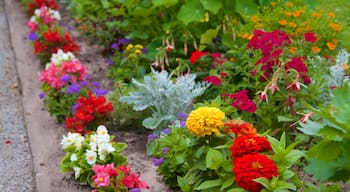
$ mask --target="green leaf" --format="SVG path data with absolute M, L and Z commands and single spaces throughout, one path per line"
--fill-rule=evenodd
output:
M 158 127 L 162 122 L 173 119 L 175 117 L 172 115 L 163 115 L 165 116 L 155 117 L 150 117 L 143 120 L 142 125 L 146 128 L 150 129 L 154 129 L 158 128 Z
M 314 136 L 319 135 L 319 131 L 325 126 L 321 123 L 320 123 L 312 121 L 306 121 L 306 123 L 300 123 L 301 128 L 297 128 L 305 134 L 309 135 L 313 135 Z
M 295 185 L 291 183 L 289 183 L 282 181 L 278 181 L 277 186 L 275 189 L 276 191 L 278 190 L 285 189 L 289 189 L 295 191 L 297 189 Z
M 205 9 L 208 10 L 214 14 L 217 14 L 220 9 L 220 8 L 224 7 L 222 5 L 222 1 L 218 0 L 200 0 L 200 1 Z
M 212 149 L 209 149 L 206 157 L 206 166 L 207 168 L 215 170 L 218 169 L 223 161 L 223 157 L 221 153 L 220 152 L 220 151 Z
M 215 29 L 209 29 L 204 33 L 201 35 L 200 43 L 201 45 L 199 49 L 201 50 L 205 49 L 206 45 L 207 44 L 211 43 L 213 38 L 216 37 L 221 26 L 220 25 Z
M 178 0 L 153 0 L 153 3 L 154 7 L 165 6 L 165 7 L 169 7 L 174 5 L 178 3 Z
M 196 0 L 189 0 L 189 1 L 181 6 L 180 10 L 178 13 L 177 17 L 180 21 L 186 25 L 194 21 L 199 21 L 203 18 L 205 14 L 205 10 L 200 1 Z
M 255 0 L 237 0 L 236 3 L 236 11 L 242 15 L 242 16 L 245 15 L 251 16 L 259 14 L 258 13 L 258 5 Z
M 200 190 L 207 189 L 215 187 L 220 186 L 222 182 L 221 179 L 217 179 L 215 180 L 209 180 L 205 181 L 199 185 L 199 186 L 194 189 L 196 190 Z
M 231 186 L 234 182 L 234 181 L 233 177 L 228 177 L 230 178 L 225 178 L 227 179 L 222 182 L 222 187 L 221 185 L 220 191 L 222 191 L 227 188 Z
M 307 173 L 312 174 L 314 179 L 326 180 L 334 175 L 336 169 L 332 162 L 328 162 L 319 160 L 314 158 L 308 160 L 308 164 L 304 169 Z
M 322 140 L 319 144 L 313 147 L 308 151 L 308 155 L 311 157 L 317 158 L 317 159 L 326 161 L 330 161 L 335 159 L 339 156 L 341 152 L 340 143 L 335 141 L 329 140 Z
M 280 122 L 289 122 L 294 121 L 294 120 L 288 117 L 284 116 L 278 116 L 277 118 L 279 123 Z
M 246 192 L 244 189 L 240 188 L 233 188 L 235 189 L 231 189 L 226 192 Z
M 292 150 L 292 151 L 288 153 L 285 157 L 288 162 L 290 166 L 296 163 L 300 158 L 304 156 L 304 152 L 299 150 Z

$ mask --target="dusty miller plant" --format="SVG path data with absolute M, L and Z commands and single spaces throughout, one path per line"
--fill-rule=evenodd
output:
M 150 107 L 153 110 L 152 117 L 146 118 L 143 122 L 143 126 L 149 129 L 153 129 L 156 133 L 160 133 L 160 129 L 167 125 L 170 121 L 175 120 L 178 114 L 183 113 L 187 113 L 191 110 L 193 101 L 195 97 L 202 95 L 209 85 L 210 84 L 199 82 L 201 83 L 195 82 L 196 74 L 190 74 L 179 77 L 174 81 L 167 71 L 158 72 L 152 69 L 152 73 L 151 76 L 145 76 L 143 83 L 133 79 L 132 83 L 137 87 L 138 91 L 131 92 L 129 96 L 124 96 L 120 98 L 120 101 L 130 104 L 134 104 L 133 110 L 140 111 Z

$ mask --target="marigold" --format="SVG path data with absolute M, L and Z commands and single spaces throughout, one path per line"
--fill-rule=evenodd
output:
M 268 140 L 264 137 L 255 135 L 246 135 L 244 136 L 240 136 L 234 139 L 234 143 L 231 147 L 231 153 L 232 157 L 234 160 L 239 157 L 245 156 L 245 155 L 257 153 L 263 151 L 268 151 L 272 149 L 270 144 Z
M 332 18 L 335 18 L 335 14 L 332 12 L 331 11 L 328 15 Z
M 220 109 L 213 107 L 201 107 L 191 112 L 188 116 L 186 123 L 187 128 L 195 135 L 199 136 L 212 135 L 212 132 L 219 136 L 220 132 L 219 129 L 224 126 L 224 122 L 223 122 L 225 115 Z
M 254 16 L 250 19 L 255 23 L 256 23 L 260 21 L 260 19 L 256 16 Z
M 290 48 L 289 46 L 289 51 L 291 54 L 295 54 L 297 50 L 297 48 L 293 46 L 291 46 Z
M 334 50 L 336 46 L 335 44 L 328 42 L 326 43 L 327 47 L 331 50 Z
M 279 21 L 279 24 L 283 26 L 287 25 L 288 23 L 288 21 L 284 19 L 283 19 Z
M 321 52 L 320 51 L 320 48 L 317 46 L 312 46 L 312 52 L 317 53 Z
M 229 132 L 235 133 L 239 138 L 239 136 L 248 135 L 255 135 L 257 134 L 257 130 L 253 127 L 253 125 L 242 120 L 229 120 L 224 124 L 227 128 L 225 130 L 226 133 Z
M 274 176 L 278 176 L 278 171 L 277 167 L 273 161 L 266 156 L 261 154 L 255 154 L 248 155 L 235 159 L 234 165 L 233 172 L 235 176 L 235 181 L 237 185 L 246 190 L 253 192 L 260 192 L 263 186 L 253 180 L 258 178 L 263 177 L 270 180 Z
M 334 30 L 338 32 L 342 29 L 341 25 L 339 25 L 335 23 L 330 23 L 329 26 Z

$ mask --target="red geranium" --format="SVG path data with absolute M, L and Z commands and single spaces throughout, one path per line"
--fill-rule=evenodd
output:
M 294 69 L 299 73 L 301 78 L 303 78 L 304 83 L 307 84 L 311 83 L 311 80 L 309 76 L 308 75 L 308 70 L 306 65 L 303 61 L 303 58 L 301 57 L 293 57 L 292 60 L 287 63 L 286 64 L 286 69 Z
M 28 3 L 28 15 L 33 15 L 35 10 L 38 9 L 39 9 L 43 6 L 45 6 L 54 10 L 58 10 L 59 8 L 58 3 L 57 5 L 56 0 L 35 0 L 35 1 L 30 3 L 29 5 Z
M 233 158 L 234 159 L 250 154 L 258 153 L 259 152 L 264 151 L 268 151 L 272 149 L 270 144 L 268 140 L 264 137 L 255 135 L 243 135 L 245 136 L 240 136 L 234 139 L 234 143 L 231 147 L 231 154 Z
M 317 37 L 316 36 L 313 32 L 308 32 L 304 33 L 304 39 L 306 42 L 310 42 L 313 43 L 317 41 Z
M 191 56 L 189 60 L 191 64 L 196 64 L 197 61 L 203 56 L 207 55 L 208 53 L 209 52 L 204 52 L 197 50 L 193 52 L 192 52 Z
M 218 86 L 216 85 L 221 85 L 222 83 L 221 79 L 216 76 L 207 76 L 209 77 L 205 77 L 204 80 L 205 81 L 206 81 L 212 84 Z
M 91 124 L 101 124 L 105 119 L 109 113 L 113 111 L 113 106 L 111 102 L 106 103 L 107 101 L 105 97 L 103 96 L 99 96 L 97 97 L 90 92 L 89 92 L 87 98 L 81 97 L 78 100 L 76 106 L 75 112 L 72 117 L 66 117 L 66 127 L 71 131 L 77 132 L 80 133 L 84 133 L 84 131 L 86 131 L 90 130 L 90 127 L 96 127 L 96 125 L 88 126 Z
M 256 153 L 254 154 L 249 154 L 238 158 L 234 160 L 234 165 L 233 172 L 235 176 L 235 183 L 242 188 L 251 192 L 260 192 L 263 186 L 253 180 L 262 177 L 270 180 L 274 176 L 278 176 L 278 171 L 277 167 L 273 161 L 266 156 L 261 154 Z

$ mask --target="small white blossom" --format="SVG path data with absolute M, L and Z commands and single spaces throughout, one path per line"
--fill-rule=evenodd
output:
M 93 165 L 95 164 L 97 156 L 96 152 L 91 150 L 87 150 L 86 155 L 86 159 L 88 164 Z
M 73 167 L 73 169 L 75 173 L 75 179 L 78 179 L 80 177 L 80 173 L 81 169 L 78 167 Z
M 77 157 L 75 153 L 73 153 L 70 158 L 71 161 L 76 161 L 77 159 Z

